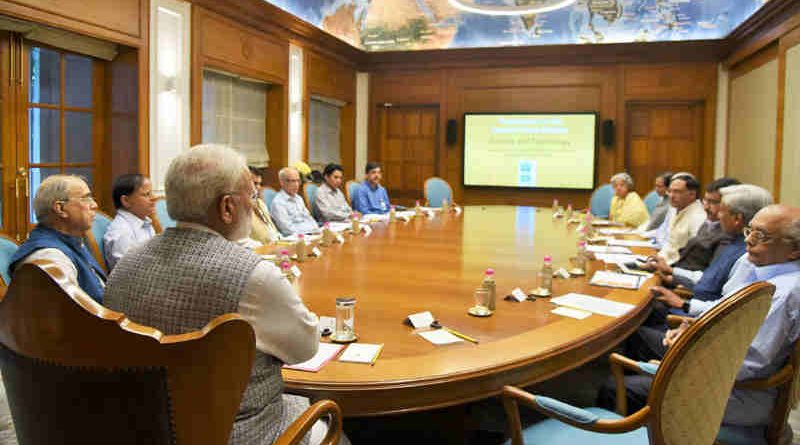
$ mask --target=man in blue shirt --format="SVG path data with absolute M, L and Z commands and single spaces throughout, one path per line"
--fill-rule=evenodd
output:
M 688 312 L 694 316 L 698 316 L 745 286 L 757 281 L 766 281 L 776 286 L 769 312 L 750 346 L 737 376 L 737 381 L 766 378 L 784 365 L 800 335 L 800 208 L 772 204 L 758 212 L 744 232 L 747 253 L 736 262 L 719 298 L 714 301 L 703 301 L 698 305 L 693 299 Z M 752 439 L 747 443 L 766 443 L 764 435 L 776 397 L 776 390 L 752 390 L 734 389 L 729 399 L 723 422 L 724 427 L 735 430 Z M 625 377 L 625 386 L 630 410 L 637 410 L 645 405 L 652 378 L 647 376 L 632 375 Z M 615 405 L 615 391 L 612 378 L 601 390 L 598 401 L 601 405 L 612 409 Z M 686 329 L 685 325 L 665 334 L 661 341 L 668 347 Z M 629 357 L 635 360 L 647 360 L 654 357 Z
M 390 203 L 387 191 L 380 183 L 382 176 L 381 164 L 375 162 L 368 162 L 365 169 L 366 179 L 356 190 L 352 199 L 352 204 L 354 210 L 363 214 L 384 214 L 389 212 L 390 208 Z

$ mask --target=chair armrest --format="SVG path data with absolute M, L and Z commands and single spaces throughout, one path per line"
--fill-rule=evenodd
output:
M 690 324 L 694 322 L 696 318 L 684 316 L 672 314 L 667 314 L 667 324 L 669 328 L 674 328 L 678 327 L 681 323 L 685 321 Z
M 792 364 L 788 364 L 769 377 L 762 379 L 754 379 L 736 382 L 734 386 L 736 389 L 763 390 L 774 388 L 782 385 L 791 381 L 793 377 L 794 371 Z
M 337 445 L 342 431 L 342 414 L 338 404 L 330 400 L 321 400 L 312 405 L 299 417 L 294 421 L 274 443 L 274 445 L 295 445 L 301 442 L 305 436 L 311 429 L 313 424 L 325 416 L 329 416 L 328 429 L 327 433 L 321 443 L 321 445 Z
M 626 392 L 624 384 L 624 369 L 635 372 L 640 374 L 655 375 L 658 368 L 658 364 L 634 361 L 618 353 L 612 353 L 609 356 L 611 370 L 615 380 L 616 388 L 616 412 L 620 415 L 627 416 L 627 403 Z
M 515 387 L 505 386 L 502 392 L 503 404 L 511 424 L 512 434 L 512 444 L 517 445 L 522 444 L 521 424 L 517 405 L 519 401 L 547 416 L 584 430 L 605 433 L 622 433 L 634 430 L 645 424 L 649 417 L 650 407 L 646 406 L 635 413 L 622 419 L 601 419 L 593 413 L 547 397 L 533 395 Z

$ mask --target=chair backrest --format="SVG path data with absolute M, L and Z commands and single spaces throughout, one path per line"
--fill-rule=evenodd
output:
M 309 211 L 312 211 L 314 200 L 319 187 L 317 184 L 311 183 L 306 183 L 304 187 L 304 195 Z
M 158 220 L 161 230 L 176 226 L 176 222 L 170 217 L 167 211 L 167 203 L 165 197 L 160 197 L 156 202 L 156 216 Z
M 86 237 L 88 246 L 99 265 L 104 268 L 105 271 L 108 272 L 108 267 L 105 261 L 103 239 L 112 220 L 108 215 L 103 212 L 98 210 L 96 213 L 91 229 L 87 233 Z
M 649 426 L 649 434 L 652 444 L 712 444 L 717 435 L 734 382 L 749 346 L 762 324 L 771 304 L 774 286 L 765 282 L 756 282 L 735 293 L 700 317 L 681 335 L 668 351 L 655 376 L 648 399 L 652 414 Z
M 661 198 L 654 190 L 645 195 L 644 202 L 646 207 L 649 214 L 652 214 L 653 211 L 658 204 Z
M 262 194 L 263 199 L 268 209 L 269 208 L 270 208 L 271 203 L 276 195 L 277 195 L 277 191 L 270 187 L 264 187 Z
M 242 396 L 248 382 L 255 355 L 255 340 L 251 326 L 237 314 L 225 314 L 213 320 L 201 330 L 180 335 L 164 335 L 157 330 L 136 324 L 120 313 L 104 308 L 68 280 L 63 272 L 51 262 L 42 261 L 26 265 L 17 270 L 5 296 L 0 302 L 0 364 L 17 436 L 21 445 L 88 443 L 140 444 L 227 444 Z
M 800 400 L 800 341 L 796 341 L 794 346 L 793 351 L 788 360 L 787 364 L 792 373 L 788 381 L 782 384 L 777 387 L 778 393 L 774 407 L 772 411 L 772 418 L 767 430 L 767 440 L 769 444 L 779 444 L 783 438 L 790 412 L 795 408 Z
M 352 199 L 356 192 L 356 191 L 361 185 L 360 183 L 354 180 L 350 180 L 346 182 L 345 191 L 347 199 L 350 203 L 352 206 Z
M 17 250 L 19 246 L 12 238 L 4 234 L 0 234 L 0 276 L 2 279 L 2 285 L 7 287 L 10 282 L 11 278 L 8 272 L 11 258 Z
M 426 206 L 437 208 L 442 207 L 442 201 L 446 198 L 449 204 L 453 204 L 453 192 L 451 187 L 448 182 L 441 178 L 437 177 L 429 177 L 424 184 L 424 188 L 425 198 L 427 202 Z
M 592 194 L 590 202 L 590 210 L 592 215 L 603 218 L 607 218 L 609 216 L 611 203 L 614 193 L 613 188 L 610 184 L 604 184 L 596 189 Z

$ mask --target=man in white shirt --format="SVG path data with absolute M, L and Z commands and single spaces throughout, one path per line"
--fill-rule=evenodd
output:
M 298 194 L 300 187 L 301 181 L 299 173 L 295 168 L 289 167 L 285 167 L 278 172 L 279 179 L 282 189 L 275 197 L 272 202 L 269 210 L 275 224 L 282 235 L 286 236 L 304 233 L 316 233 L 320 231 L 319 226 L 306 207 L 303 198 Z
M 316 352 L 319 344 L 318 319 L 306 306 L 280 271 L 271 263 L 234 242 L 250 233 L 255 190 L 242 155 L 227 147 L 214 145 L 201 145 L 183 153 L 174 159 L 168 170 L 165 183 L 169 215 L 177 221 L 177 226 L 128 253 L 117 264 L 110 278 L 106 294 L 106 306 L 124 313 L 133 321 L 157 328 L 167 334 L 177 334 L 200 329 L 213 319 L 225 313 L 238 312 L 254 328 L 257 350 L 251 378 L 243 397 L 230 439 L 232 445 L 270 445 L 309 405 L 306 398 L 284 394 L 281 367 L 283 363 L 297 363 L 310 359 Z M 324 433 L 325 425 L 317 423 L 311 437 Z
M 109 226 L 103 238 L 105 260 L 110 270 L 128 250 L 151 239 L 156 234 L 149 216 L 154 213 L 156 200 L 153 195 L 151 181 L 146 176 L 139 174 L 126 174 L 117 178 L 114 182 L 112 192 L 113 199 L 117 214 Z
M 669 229 L 666 241 L 658 254 L 669 265 L 674 264 L 680 257 L 679 250 L 684 247 L 691 238 L 695 236 L 706 219 L 707 215 L 701 202 L 697 199 L 699 190 L 699 183 L 694 176 L 688 173 L 676 173 L 671 179 L 669 188 L 670 202 L 671 206 L 675 208 L 676 214 L 670 218 Z

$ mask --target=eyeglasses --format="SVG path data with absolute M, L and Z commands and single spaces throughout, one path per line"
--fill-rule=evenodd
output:
M 743 234 L 746 240 L 752 236 L 753 241 L 757 244 L 764 244 L 769 242 L 773 240 L 773 236 L 769 235 L 762 231 L 752 228 L 748 226 L 743 229 Z
M 73 199 L 77 200 L 83 204 L 88 204 L 97 202 L 94 196 L 90 195 L 86 196 L 76 197 L 70 197 L 65 200 L 60 200 L 56 202 L 60 202 L 65 203 Z
M 721 202 L 721 200 L 717 200 L 705 199 L 705 198 L 702 200 L 703 204 L 710 205 L 719 205 Z
M 259 197 L 259 193 L 256 189 L 252 189 L 252 190 L 249 196 L 248 194 L 249 199 L 254 200 L 255 200 Z M 226 192 L 222 194 L 219 196 L 224 196 L 243 195 L 242 193 L 238 192 Z

